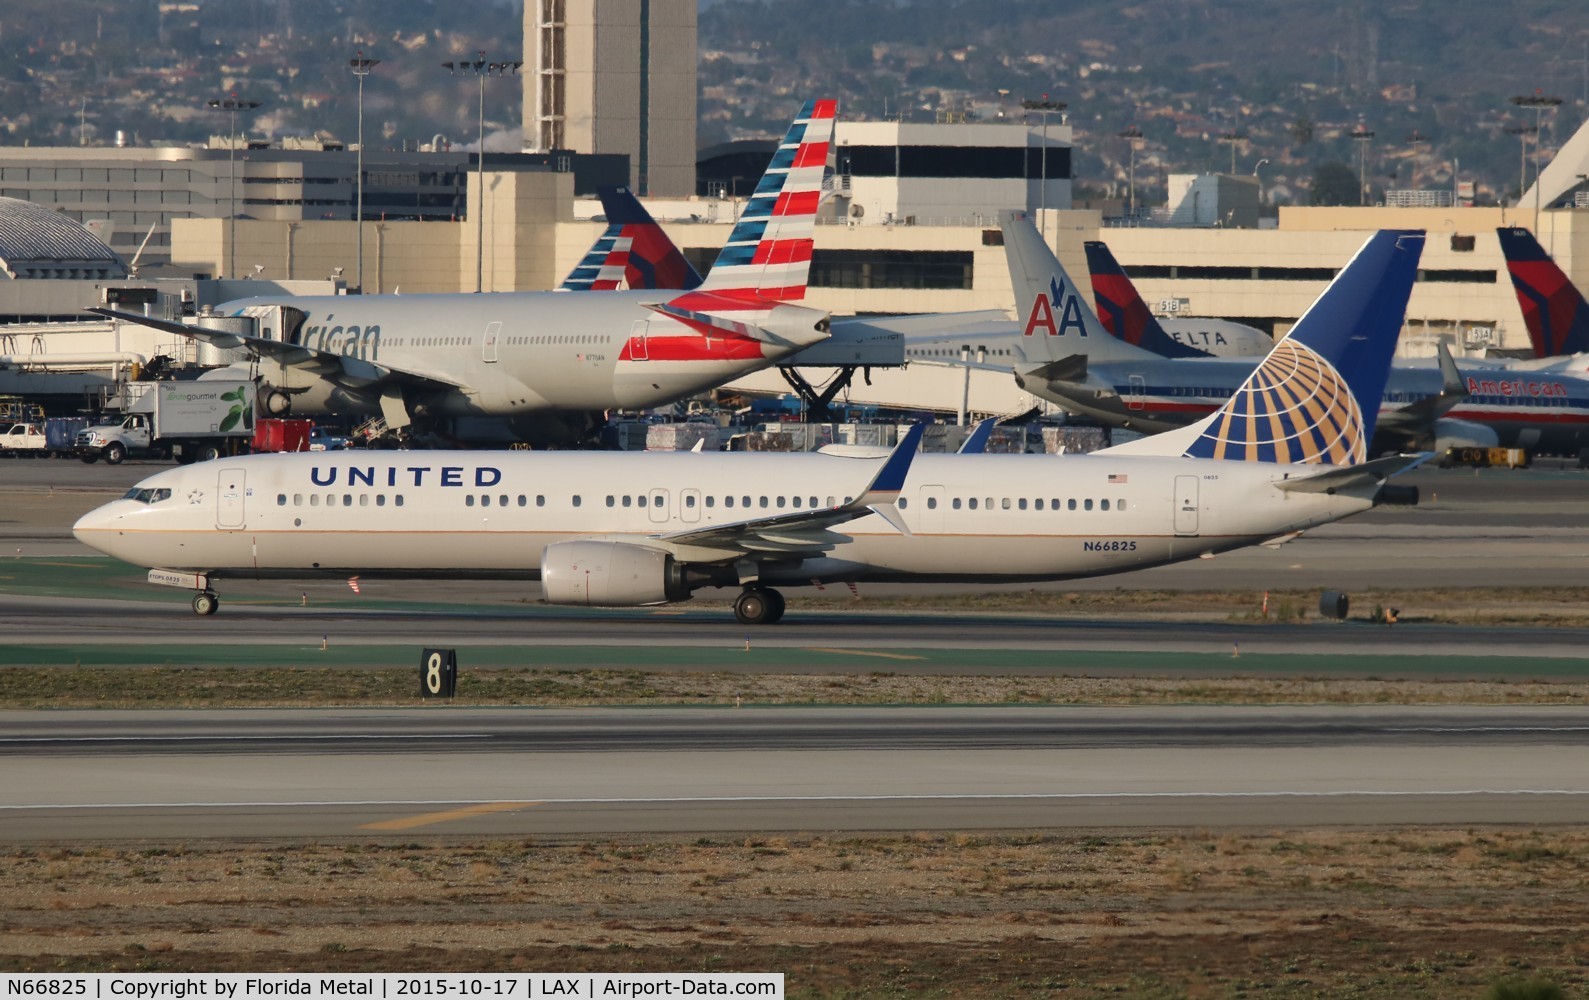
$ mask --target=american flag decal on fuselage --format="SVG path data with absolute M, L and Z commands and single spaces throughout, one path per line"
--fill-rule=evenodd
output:
M 1236 392 L 1184 454 L 1191 457 L 1300 464 L 1352 465 L 1366 460 L 1366 438 L 1364 417 L 1344 377 L 1314 350 L 1288 339 L 1278 344 L 1265 361 Z

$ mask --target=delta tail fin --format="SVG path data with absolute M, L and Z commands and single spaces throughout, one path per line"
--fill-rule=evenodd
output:
M 1167 455 L 1244 461 L 1344 466 L 1364 463 L 1425 240 L 1423 231 L 1384 230 L 1373 235 L 1222 408 L 1194 425 L 1107 449 L 1114 454 Z
M 1497 234 L 1536 357 L 1543 358 L 1589 352 L 1589 303 L 1528 230 L 1521 228 L 1498 228 Z
M 574 291 L 627 289 L 634 290 L 689 290 L 701 285 L 702 278 L 629 189 L 623 186 L 600 186 L 598 192 L 608 224 L 586 255 L 564 280 L 561 289 Z
M 1084 246 L 1097 314 L 1105 329 L 1113 336 L 1125 342 L 1166 358 L 1209 357 L 1208 353 L 1180 342 L 1170 335 L 1153 315 L 1128 276 L 1102 241 L 1085 241 Z

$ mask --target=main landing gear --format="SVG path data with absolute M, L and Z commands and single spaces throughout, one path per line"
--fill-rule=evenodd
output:
M 212 591 L 207 590 L 199 593 L 193 598 L 192 605 L 194 612 L 201 616 L 210 616 L 215 614 L 219 607 L 219 599 L 217 594 Z
M 758 586 L 748 587 L 735 599 L 733 607 L 736 619 L 740 624 L 772 624 L 781 620 L 785 610 L 785 599 L 778 591 Z

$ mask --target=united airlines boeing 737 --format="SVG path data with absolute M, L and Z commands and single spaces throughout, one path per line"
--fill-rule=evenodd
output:
M 1106 574 L 1180 561 L 1281 537 L 1367 509 L 1386 497 L 1386 479 L 1422 459 L 1403 456 L 1369 462 L 1367 447 L 1424 239 L 1420 232 L 1377 233 L 1221 410 L 1191 427 L 1088 455 L 915 455 L 922 428 L 913 428 L 887 458 L 850 458 L 824 454 L 464 452 L 257 455 L 165 470 L 76 522 L 75 536 L 103 552 L 152 569 L 150 581 L 195 589 L 194 611 L 211 615 L 219 604 L 212 584 L 227 577 L 379 576 L 538 579 L 550 604 L 637 606 L 684 600 L 701 587 L 742 587 L 733 608 L 742 623 L 777 622 L 785 605 L 775 586 L 820 581 L 1041 581 Z

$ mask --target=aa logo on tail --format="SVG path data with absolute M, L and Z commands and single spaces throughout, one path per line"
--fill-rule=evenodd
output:
M 1082 316 L 1082 305 L 1075 293 L 1060 283 L 1057 278 L 1051 278 L 1049 294 L 1035 296 L 1023 333 L 1030 338 L 1038 328 L 1045 330 L 1048 336 L 1064 336 L 1072 327 L 1079 336 L 1088 336 Z

